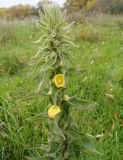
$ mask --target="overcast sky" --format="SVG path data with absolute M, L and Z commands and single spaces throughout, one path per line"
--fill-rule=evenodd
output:
M 0 7 L 9 7 L 14 5 L 23 4 L 27 4 L 36 5 L 37 4 L 39 0 L 0 0 Z M 64 0 L 50 0 L 57 3 L 60 5 L 61 5 L 66 1 Z

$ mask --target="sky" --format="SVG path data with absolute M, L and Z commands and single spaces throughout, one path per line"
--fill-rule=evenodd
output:
M 21 4 L 25 4 L 36 5 L 37 4 L 39 0 L 0 0 L 0 7 L 9 7 L 15 5 Z M 55 2 L 62 6 L 62 4 L 66 1 L 64 0 L 49 0 Z

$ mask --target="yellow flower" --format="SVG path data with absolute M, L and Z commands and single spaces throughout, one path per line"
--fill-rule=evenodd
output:
M 54 119 L 57 114 L 61 112 L 61 111 L 60 107 L 56 105 L 52 105 L 48 110 L 48 114 L 49 118 L 50 118 Z
M 56 75 L 55 75 L 53 79 L 53 83 L 55 83 L 55 85 L 57 88 L 64 87 L 65 83 L 64 75 L 62 74 L 58 74 Z

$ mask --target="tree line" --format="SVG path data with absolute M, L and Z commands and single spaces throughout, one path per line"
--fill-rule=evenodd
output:
M 73 12 L 77 12 L 81 10 L 83 10 L 85 12 L 92 11 L 108 13 L 115 14 L 123 13 L 123 0 L 66 0 L 65 4 L 64 2 L 63 10 L 64 8 L 67 12 L 68 13 Z M 38 2 L 37 7 L 32 6 L 28 4 L 26 5 L 21 5 L 13 6 L 9 8 L 0 8 L 0 17 L 6 17 L 10 19 L 21 17 L 34 16 L 32 15 L 37 16 L 38 14 L 38 13 L 39 8 L 42 12 L 43 10 L 43 6 L 46 5 L 52 4 L 52 2 L 47 0 L 43 0 Z
M 86 11 L 90 10 L 93 11 L 107 13 L 114 14 L 118 14 L 123 13 L 123 0 L 67 0 L 64 5 L 64 6 L 67 10 L 67 11 L 71 12 L 69 11 L 79 11 L 84 9 Z

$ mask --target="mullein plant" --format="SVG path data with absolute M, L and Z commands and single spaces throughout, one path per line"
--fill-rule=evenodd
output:
M 59 6 L 49 6 L 44 9 L 43 13 L 40 12 L 39 28 L 41 31 L 41 35 L 40 39 L 35 42 L 40 44 L 40 47 L 37 53 L 32 59 L 32 63 L 31 63 L 34 75 L 39 78 L 38 92 L 40 92 L 46 96 L 48 96 L 49 105 L 45 107 L 47 107 L 47 111 L 40 114 L 40 118 L 46 118 L 49 123 L 48 131 L 47 140 L 46 144 L 43 144 L 41 148 L 43 153 L 41 159 L 56 160 L 82 160 L 83 154 L 83 150 L 84 148 L 94 152 L 98 153 L 96 150 L 91 136 L 85 133 L 79 131 L 77 126 L 72 116 L 71 108 L 84 109 L 95 105 L 95 102 L 80 99 L 76 95 L 68 96 L 67 91 L 70 74 L 73 72 L 73 74 L 81 71 L 77 67 L 70 52 L 71 45 L 76 47 L 76 45 L 72 42 L 70 37 L 69 37 L 72 24 L 68 25 L 66 24 L 64 16 L 60 10 Z M 71 63 L 72 68 L 69 67 Z

